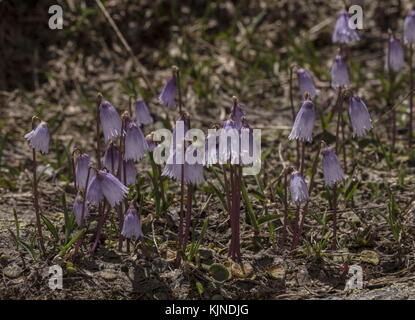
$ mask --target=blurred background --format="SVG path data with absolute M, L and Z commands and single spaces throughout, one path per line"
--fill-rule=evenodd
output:
M 360 4 L 364 12 L 364 30 L 359 32 L 362 40 L 349 49 L 353 83 L 360 93 L 372 101 L 369 108 L 374 112 L 381 107 L 384 47 L 388 27 L 401 35 L 403 19 L 410 5 L 410 1 L 322 1 L 314 0 L 284 1 L 225 1 L 183 0 L 179 1 L 141 0 L 103 0 L 103 5 L 130 47 L 131 52 L 126 48 L 95 0 L 16 1 L 0 0 L 0 94 L 1 108 L 0 169 L 4 178 L 0 178 L 0 186 L 13 179 L 7 165 L 20 166 L 27 163 L 15 162 L 24 158 L 25 147 L 20 148 L 22 133 L 28 129 L 31 116 L 35 114 L 49 121 L 58 153 L 68 147 L 73 139 L 83 146 L 92 139 L 78 139 L 88 133 L 91 128 L 92 114 L 97 92 L 101 92 L 120 111 L 127 109 L 129 95 L 141 95 L 147 101 L 154 116 L 159 120 L 165 119 L 165 112 L 156 102 L 164 80 L 169 76 L 173 65 L 178 65 L 182 71 L 185 107 L 192 116 L 194 125 L 202 128 L 223 120 L 230 105 L 232 95 L 236 95 L 247 108 L 248 119 L 258 127 L 264 129 L 263 139 L 277 140 L 281 129 L 290 124 L 287 80 L 289 66 L 295 62 L 311 71 L 321 91 L 320 100 L 330 97 L 329 70 L 337 49 L 331 42 L 331 35 L 337 15 L 347 5 Z M 51 30 L 48 25 L 49 18 L 48 7 L 55 4 L 61 5 L 63 12 L 63 29 Z M 295 97 L 297 105 L 301 98 L 299 94 Z M 148 85 L 143 80 L 142 73 L 148 80 Z

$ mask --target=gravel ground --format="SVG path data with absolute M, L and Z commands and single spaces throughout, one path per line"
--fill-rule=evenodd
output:
M 385 287 L 376 289 L 368 290 L 356 290 L 343 296 L 331 296 L 320 300 L 415 300 L 415 285 L 414 281 L 409 283 L 397 283 L 390 286 Z

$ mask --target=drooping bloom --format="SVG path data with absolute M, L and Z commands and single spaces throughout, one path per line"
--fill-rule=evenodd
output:
M 128 210 L 124 220 L 123 228 L 121 233 L 124 237 L 129 239 L 133 238 L 138 239 L 144 236 L 142 231 L 140 219 L 139 218 L 133 204 L 131 204 Z
M 233 164 L 240 164 L 240 134 L 236 124 L 234 120 L 228 119 L 223 123 L 223 128 L 220 132 L 219 139 L 219 163 L 224 164 L 229 161 Z
M 297 206 L 306 201 L 309 199 L 308 187 L 302 175 L 298 172 L 294 172 L 291 176 L 290 183 L 291 198 L 293 203 Z
M 128 160 L 124 162 L 125 164 L 125 172 L 123 167 L 121 174 L 121 180 L 124 181 L 126 185 L 135 184 L 136 180 L 137 171 L 133 160 Z M 125 173 L 126 178 L 124 179 L 124 171 Z
M 200 146 L 194 144 L 196 143 L 191 143 L 193 144 L 186 149 L 185 166 L 184 164 L 185 169 L 184 176 L 186 182 L 195 185 L 199 185 L 205 181 L 203 173 L 204 145 Z
M 185 170 L 184 174 L 186 183 L 189 183 L 194 185 L 198 185 L 204 182 L 205 181 L 203 173 L 203 165 L 198 163 L 192 164 L 190 164 L 186 162 L 185 165 Z
M 247 165 L 256 166 L 261 162 L 260 155 L 260 151 L 258 147 L 258 143 L 255 138 L 253 129 L 252 129 L 244 118 L 242 127 L 240 131 L 240 156 L 242 165 Z
M 234 103 L 234 104 L 231 110 L 231 118 L 234 120 L 236 129 L 238 129 L 239 130 L 242 126 L 242 119 L 245 115 L 245 113 L 243 109 L 243 105 L 239 103 Z
M 181 181 L 181 173 L 182 165 L 186 162 L 184 161 L 185 157 L 184 139 L 189 127 L 189 122 L 186 114 L 182 114 L 177 120 L 175 125 L 173 129 L 172 138 L 168 158 L 164 169 L 162 175 L 165 176 L 176 179 L 177 181 Z
M 73 205 L 73 212 L 74 214 L 78 225 L 81 225 L 82 218 L 83 202 L 83 198 L 79 195 L 78 194 L 75 198 Z M 88 207 L 89 206 L 85 205 L 84 218 L 84 220 L 87 216 L 89 212 L 88 211 Z
M 125 160 L 140 160 L 145 156 L 145 151 L 149 149 L 146 138 L 137 124 L 132 121 L 128 121 L 127 125 L 125 141 Z
M 120 155 L 118 147 L 117 147 L 111 143 L 108 147 L 104 154 L 103 163 L 104 167 L 108 170 L 113 174 L 116 174 L 117 171 L 119 166 Z
M 86 188 L 86 185 L 88 173 L 90 162 L 90 157 L 85 153 L 79 155 L 76 159 L 75 174 L 76 172 L 76 182 L 77 188 Z M 90 173 L 89 181 L 92 181 L 92 177 L 94 173 L 93 174 L 92 169 Z
M 175 109 L 176 107 L 175 96 L 176 98 L 176 80 L 173 76 L 169 78 L 165 84 L 159 97 L 159 102 L 166 107 L 171 109 Z
M 404 52 L 400 40 L 393 35 L 391 35 L 389 39 L 388 54 L 386 64 L 387 70 L 390 67 L 392 71 L 397 72 L 401 70 L 405 66 L 404 57 Z
M 110 139 L 120 136 L 122 123 L 120 117 L 118 113 L 111 103 L 104 99 L 103 98 L 99 107 L 100 113 L 100 118 L 101 124 L 103 131 L 106 144 Z
M 356 31 L 357 30 L 350 27 L 349 22 L 350 17 L 348 13 L 344 11 L 340 13 L 336 22 L 332 38 L 333 43 L 349 43 L 354 41 L 358 41 L 360 40 L 359 36 Z
M 310 94 L 311 98 L 315 97 L 317 93 L 314 82 L 312 78 L 306 70 L 302 68 L 301 68 L 297 70 L 297 74 L 299 86 L 302 97 L 304 97 L 305 93 L 307 92 Z
M 104 197 L 101 186 L 100 182 L 97 178 L 95 174 L 90 181 L 87 192 L 87 201 L 93 203 L 98 204 L 102 201 Z
M 349 114 L 351 122 L 353 129 L 353 136 L 357 136 L 360 137 L 365 135 L 369 131 L 373 128 L 371 123 L 371 119 L 367 108 L 364 102 L 360 97 L 356 96 L 351 96 L 349 104 Z
M 162 173 L 163 176 L 167 176 L 176 180 L 177 181 L 182 181 L 182 168 L 184 168 L 184 172 L 183 176 L 185 183 L 190 183 L 195 185 L 199 185 L 205 181 L 203 174 L 203 165 L 198 163 L 190 164 L 186 161 L 184 161 L 184 165 L 180 164 L 176 156 L 176 150 L 170 154 L 165 167 Z
M 405 43 L 415 43 L 415 10 L 410 10 L 408 14 L 405 19 L 404 24 L 404 39 Z
M 113 207 L 121 202 L 125 198 L 128 193 L 128 188 L 121 183 L 115 176 L 108 172 L 102 171 L 104 170 L 99 170 L 96 176 L 98 178 L 94 179 L 99 183 L 102 193 L 105 197 L 109 204 Z
M 316 117 L 316 112 L 315 107 L 313 102 L 309 100 L 305 100 L 302 105 L 297 115 L 293 126 L 290 134 L 288 138 L 291 140 L 296 139 L 300 141 L 305 141 L 312 142 L 312 133 Z
M 205 141 L 205 164 L 208 168 L 209 167 L 213 165 L 218 164 L 219 146 L 218 136 L 216 131 L 209 131 L 207 137 Z
M 178 181 L 182 181 L 182 160 L 179 161 L 175 150 L 174 150 L 170 153 L 165 166 L 162 173 L 162 176 L 166 176 L 174 179 Z
M 340 165 L 339 160 L 333 148 L 327 148 L 322 151 L 323 157 L 323 171 L 325 183 L 326 186 L 332 186 L 336 183 L 342 181 L 344 178 L 343 171 Z
M 28 140 L 30 145 L 34 150 L 43 154 L 47 154 L 49 149 L 49 143 L 50 137 L 47 123 L 42 121 L 37 127 L 30 132 L 25 135 L 24 137 Z
M 332 80 L 331 83 L 333 88 L 336 88 L 344 86 L 350 86 L 350 83 L 348 69 L 345 57 L 341 55 L 336 55 L 336 57 L 333 63 L 331 71 L 331 76 Z
M 153 123 L 153 119 L 150 113 L 146 104 L 143 99 L 138 99 L 135 103 L 136 118 L 136 122 L 139 126 L 142 125 L 146 125 L 151 124 Z

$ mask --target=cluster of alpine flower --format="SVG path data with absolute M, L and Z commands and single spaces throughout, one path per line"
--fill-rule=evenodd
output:
M 141 225 L 139 206 L 143 200 L 138 192 L 133 196 L 131 190 L 139 189 L 136 164 L 148 154 L 152 160 L 158 147 L 154 133 L 144 136 L 144 127 L 154 122 L 144 99 L 135 99 L 133 116 L 132 108 L 120 115 L 111 103 L 99 94 L 96 112 L 96 164 L 89 155 L 78 148 L 73 149 L 73 180 L 76 193 L 73 204 L 73 212 L 80 229 L 84 229 L 92 206 L 98 213 L 98 222 L 91 248 L 94 252 L 102 242 L 102 231 L 110 215 L 115 213 L 118 223 L 118 249 L 123 251 L 125 240 L 129 251 L 130 240 L 140 240 L 143 252 L 146 256 L 144 237 Z M 159 97 L 159 103 L 169 110 L 177 110 L 177 117 L 175 122 L 166 164 L 160 175 L 161 193 L 164 176 L 180 183 L 180 201 L 179 222 L 176 245 L 177 253 L 175 262 L 179 266 L 187 247 L 191 229 L 194 194 L 197 186 L 205 182 L 204 167 L 217 166 L 223 175 L 225 197 L 230 219 L 231 236 L 228 253 L 229 257 L 236 262 L 242 262 L 240 243 L 241 192 L 244 166 L 257 164 L 260 160 L 258 143 L 245 117 L 244 107 L 235 96 L 228 117 L 222 125 L 214 125 L 212 129 L 220 129 L 221 134 L 209 132 L 202 146 L 195 147 L 192 141 L 190 116 L 184 110 L 181 91 L 180 69 L 173 67 L 172 75 L 167 79 Z M 333 43 L 339 46 L 331 68 L 331 86 L 338 93 L 333 111 L 337 116 L 334 146 L 326 146 L 323 140 L 318 145 L 318 151 L 322 156 L 322 169 L 325 185 L 332 190 L 333 230 L 333 248 L 337 247 L 337 189 L 347 173 L 347 138 L 345 134 L 346 119 L 343 108 L 344 102 L 348 100 L 348 112 L 353 138 L 363 137 L 373 128 L 368 109 L 362 97 L 355 94 L 350 81 L 347 57 L 348 45 L 361 39 L 350 23 L 350 15 L 346 12 L 341 12 L 337 19 L 332 37 Z M 297 65 L 290 67 L 290 100 L 294 124 L 288 138 L 296 141 L 296 164 L 285 168 L 284 175 L 285 196 L 282 241 L 283 245 L 291 228 L 293 250 L 300 245 L 318 165 L 312 165 L 310 179 L 307 185 L 305 163 L 306 145 L 313 142 L 313 131 L 317 117 L 316 98 L 320 93 L 309 71 Z M 33 190 L 39 245 L 45 252 L 36 175 L 36 151 L 46 155 L 49 150 L 49 135 L 47 123 L 33 116 L 32 131 L 25 135 L 33 152 Z M 387 49 L 386 69 L 392 84 L 395 74 L 404 68 L 404 51 L 399 39 L 390 31 Z M 415 40 L 415 11 L 411 10 L 404 21 L 404 40 L 409 45 L 410 65 L 410 99 L 409 144 L 412 144 L 413 44 Z M 303 100 L 297 113 L 294 104 L 294 71 L 297 75 L 299 91 Z M 288 222 L 288 188 L 290 192 L 292 204 L 296 207 L 295 223 L 291 226 Z M 391 104 L 392 126 L 390 130 L 393 149 L 396 137 L 396 113 Z M 80 237 L 76 243 L 75 256 L 83 245 L 84 238 Z M 343 165 L 341 165 L 338 155 L 341 149 L 343 156 Z M 393 93 L 390 89 L 388 101 L 393 102 Z
M 345 135 L 345 119 L 343 113 L 343 104 L 346 99 L 349 103 L 348 111 L 353 138 L 365 136 L 373 127 L 367 106 L 362 98 L 354 93 L 350 79 L 346 53 L 348 50 L 347 45 L 360 40 L 359 35 L 350 20 L 349 14 L 344 11 L 338 16 L 332 37 L 332 42 L 338 45 L 338 51 L 331 66 L 331 87 L 337 91 L 337 98 L 333 110 L 338 114 L 335 135 L 335 145 L 321 149 L 322 159 L 322 166 L 325 185 L 332 189 L 333 229 L 333 248 L 337 247 L 337 187 L 345 178 L 345 172 L 347 172 L 347 139 Z M 296 222 L 294 226 L 292 248 L 296 248 L 299 244 L 304 223 L 304 219 L 307 214 L 311 191 L 314 187 L 315 167 L 312 168 L 310 182 L 308 188 L 304 175 L 304 159 L 306 142 L 311 143 L 313 138 L 312 132 L 317 115 L 314 99 L 319 93 L 309 72 L 303 68 L 293 65 L 291 69 L 290 84 L 290 90 L 291 106 L 294 119 L 294 124 L 288 139 L 297 141 L 297 156 L 296 171 L 291 168 L 286 168 L 286 174 L 291 174 L 290 187 L 292 198 L 292 203 L 297 207 L 296 216 Z M 390 30 L 389 35 L 385 65 L 389 79 L 389 106 L 392 114 L 391 125 L 389 132 L 392 143 L 391 150 L 394 150 L 397 132 L 396 123 L 396 107 L 392 105 L 394 97 L 392 88 L 395 74 L 403 69 L 405 65 L 404 58 L 404 50 L 399 39 Z M 413 44 L 415 40 L 415 11 L 411 10 L 406 17 L 404 23 L 404 38 L 409 47 L 410 71 L 409 117 L 408 128 L 408 142 L 411 147 L 413 132 L 413 68 L 412 64 L 413 54 Z M 293 101 L 293 73 L 296 69 L 300 93 L 305 98 L 298 113 L 295 116 L 295 109 Z M 343 169 L 340 163 L 338 155 L 341 148 L 343 155 Z M 285 229 L 289 227 L 285 225 Z
M 79 228 L 84 230 L 89 214 L 89 208 L 94 207 L 98 213 L 98 222 L 90 251 L 95 251 L 102 241 L 102 232 L 107 221 L 111 214 L 116 214 L 118 221 L 118 250 L 122 251 L 126 239 L 128 252 L 131 240 L 141 240 L 143 253 L 147 255 L 138 207 L 138 203 L 143 200 L 138 197 L 130 199 L 129 192 L 135 188 L 139 189 L 137 175 L 136 162 L 141 161 L 147 152 L 155 165 L 156 153 L 158 147 L 154 131 L 146 137 L 143 133 L 143 127 L 153 123 L 153 119 L 146 104 L 141 98 L 134 102 L 136 116 L 132 117 L 132 108 L 120 115 L 111 103 L 99 93 L 96 111 L 96 159 L 100 160 L 94 165 L 89 155 L 76 146 L 72 153 L 73 182 L 76 193 L 73 204 L 73 212 Z M 186 249 L 191 228 L 192 204 L 195 187 L 205 182 L 203 167 L 219 166 L 223 169 L 231 221 L 232 237 L 229 248 L 229 256 L 236 261 L 241 261 L 239 230 L 241 194 L 240 186 L 244 166 L 259 162 L 258 148 L 253 132 L 244 116 L 243 107 L 234 96 L 231 111 L 221 130 L 209 130 L 208 138 L 200 146 L 195 147 L 191 136 L 190 117 L 184 110 L 181 94 L 180 73 L 178 67 L 173 67 L 173 74 L 166 82 L 159 97 L 159 103 L 168 109 L 178 110 L 166 163 L 161 175 L 175 180 L 180 183 L 180 206 L 176 263 L 180 265 L 183 253 Z M 33 151 L 33 190 L 35 202 L 38 236 L 41 248 L 45 251 L 37 189 L 36 168 L 36 152 L 47 154 L 50 140 L 47 123 L 42 121 L 35 127 L 37 117 L 33 117 L 32 131 L 25 135 Z M 83 236 L 76 241 L 75 257 L 83 246 Z M 215 129 L 221 127 L 216 124 Z

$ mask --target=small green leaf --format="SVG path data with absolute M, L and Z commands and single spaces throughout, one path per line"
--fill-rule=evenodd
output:
M 82 229 L 64 246 L 60 247 L 60 250 L 59 255 L 62 255 L 66 253 L 70 248 L 86 231 L 86 229 Z
M 202 296 L 203 292 L 204 292 L 204 288 L 202 284 L 198 281 L 197 280 L 195 284 L 199 295 Z
M 46 216 L 42 215 L 41 216 L 41 217 L 43 221 L 57 242 L 58 240 L 59 242 L 59 237 L 58 232 L 56 228 L 53 224 Z

